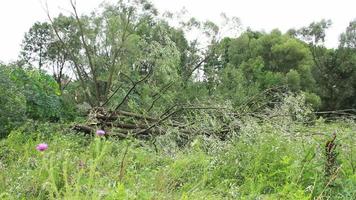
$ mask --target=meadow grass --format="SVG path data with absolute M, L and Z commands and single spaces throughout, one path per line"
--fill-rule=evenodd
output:
M 286 126 L 278 123 L 257 123 L 251 120 L 242 126 L 240 132 L 224 141 L 211 137 L 197 136 L 184 145 L 177 145 L 173 132 L 157 138 L 154 146 L 152 142 L 132 139 L 123 140 L 94 136 L 84 136 L 65 129 L 66 125 L 56 124 L 29 124 L 11 132 L 7 139 L 0 141 L 0 199 L 355 199 L 356 195 L 356 144 L 356 124 L 343 121 L 331 123 L 318 122 L 312 126 L 294 124 Z M 333 132 L 337 133 L 335 153 L 337 157 L 332 175 L 325 175 L 326 158 L 325 153 L 325 142 L 331 138 Z M 44 142 L 48 144 L 48 149 L 42 152 L 36 150 L 36 145 Z

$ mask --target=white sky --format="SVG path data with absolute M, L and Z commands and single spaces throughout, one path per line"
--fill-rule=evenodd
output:
M 235 16 L 240 18 L 244 29 L 248 26 L 255 30 L 262 30 L 269 31 L 274 28 L 278 28 L 284 32 L 290 28 L 297 28 L 308 25 L 310 23 L 324 18 L 333 20 L 333 24 L 327 34 L 327 39 L 326 46 L 336 48 L 339 34 L 344 31 L 349 22 L 356 17 L 356 0 L 152 0 L 160 12 L 169 11 L 179 11 L 183 6 L 187 9 L 191 15 L 203 20 L 208 19 L 214 21 L 221 15 L 219 14 L 223 12 L 230 16 Z M 41 0 L 0 0 L 0 61 L 9 62 L 17 59 L 24 33 L 37 21 L 43 21 L 47 20 L 45 12 L 42 7 Z M 52 16 L 56 16 L 60 12 L 66 12 L 65 9 L 70 10 L 69 0 L 47 0 Z M 84 12 L 88 13 L 98 6 L 103 0 L 77 0 L 77 7 L 80 13 Z

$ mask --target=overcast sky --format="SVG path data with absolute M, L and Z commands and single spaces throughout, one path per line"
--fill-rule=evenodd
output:
M 191 15 L 203 20 L 208 19 L 214 21 L 221 15 L 219 14 L 223 12 L 230 16 L 235 16 L 240 18 L 244 28 L 249 27 L 255 30 L 262 30 L 269 31 L 274 28 L 278 28 L 284 32 L 290 28 L 297 28 L 307 25 L 312 22 L 322 19 L 331 19 L 333 24 L 327 34 L 327 41 L 326 46 L 336 48 L 339 34 L 344 31 L 349 22 L 356 18 L 356 0 L 153 0 L 155 5 L 161 13 L 164 11 L 179 11 L 183 6 L 187 9 Z M 1 28 L 0 35 L 0 61 L 9 62 L 17 59 L 20 48 L 20 44 L 26 31 L 37 21 L 47 21 L 46 15 L 42 5 L 45 0 L 0 0 L 0 24 Z M 51 14 L 55 16 L 60 12 L 66 12 L 70 7 L 69 0 L 47 0 Z M 98 6 L 103 0 L 77 0 L 77 8 L 80 13 L 88 13 Z

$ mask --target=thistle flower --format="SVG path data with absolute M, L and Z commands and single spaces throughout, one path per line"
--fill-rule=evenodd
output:
M 96 133 L 97 136 L 102 136 L 106 134 L 104 130 L 97 130 Z
M 38 144 L 36 148 L 38 151 L 44 151 L 48 149 L 48 145 L 45 143 L 40 143 L 42 144 Z

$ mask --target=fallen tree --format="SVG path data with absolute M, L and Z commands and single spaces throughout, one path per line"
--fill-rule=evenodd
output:
M 184 120 L 184 117 L 177 117 L 176 115 L 180 114 L 189 110 L 214 110 L 214 117 L 217 117 L 224 121 L 221 110 L 226 108 L 202 107 L 176 106 L 177 107 L 171 108 L 159 117 L 154 117 L 120 110 L 116 111 L 107 111 L 102 107 L 98 107 L 91 110 L 88 116 L 87 124 L 78 124 L 73 127 L 74 130 L 88 134 L 94 134 L 97 129 L 102 129 L 106 131 L 108 136 L 111 137 L 125 138 L 132 137 L 142 139 L 147 139 L 164 134 L 172 130 L 174 130 L 187 137 L 195 135 L 217 136 L 221 139 L 225 139 L 229 132 L 236 132 L 239 127 L 230 123 L 224 123 L 223 127 L 216 128 L 210 127 L 203 128 L 199 126 L 199 122 L 188 122 Z M 237 115 L 236 113 L 228 113 L 232 117 Z M 173 120 L 173 117 L 178 118 Z M 177 120 L 181 118 L 181 121 Z M 220 113 L 220 117 L 218 113 Z

